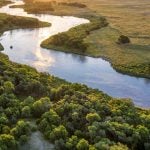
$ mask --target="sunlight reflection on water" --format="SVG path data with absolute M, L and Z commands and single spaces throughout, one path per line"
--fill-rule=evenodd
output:
M 35 67 L 38 71 L 48 72 L 54 75 L 65 79 L 72 82 L 78 82 L 86 84 L 91 87 L 99 89 L 115 97 L 127 97 L 132 98 L 135 104 L 144 107 L 150 107 L 150 80 L 148 79 L 132 77 L 130 76 L 121 74 L 116 72 L 107 61 L 105 61 L 100 58 L 91 58 L 73 54 L 69 54 L 61 52 L 51 50 L 47 50 L 40 47 L 41 41 L 45 39 L 51 35 L 57 34 L 57 33 L 66 31 L 72 27 L 80 24 L 89 22 L 88 20 L 80 18 L 72 17 L 64 17 L 48 15 L 38 15 L 28 14 L 21 9 L 16 8 L 12 9 L 7 6 L 0 9 L 0 12 L 3 12 L 15 15 L 25 16 L 37 18 L 43 21 L 51 22 L 53 26 L 44 28 L 36 29 L 24 29 L 9 31 L 5 32 L 1 38 L 1 42 L 5 49 L 4 53 L 8 55 L 11 60 L 20 63 L 29 65 Z M 11 44 L 13 47 L 13 49 L 10 49 Z M 21 4 L 20 0 L 17 4 Z

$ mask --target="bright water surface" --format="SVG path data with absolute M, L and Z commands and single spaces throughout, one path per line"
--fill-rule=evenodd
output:
M 66 31 L 72 27 L 85 23 L 89 22 L 88 20 L 74 17 L 64 17 L 49 15 L 40 15 L 28 14 L 21 9 L 17 8 L 9 8 L 10 4 L 0 9 L 0 12 L 8 13 L 8 14 L 20 16 L 25 16 L 37 18 L 42 21 L 46 21 L 52 23 L 51 27 L 42 28 L 38 29 L 24 29 L 9 31 L 5 32 L 0 38 L 1 42 L 5 49 L 3 52 L 9 56 L 10 60 L 20 63 L 29 65 L 35 67 L 38 71 L 48 72 L 56 76 L 67 80 L 67 81 L 83 83 L 91 87 L 99 89 L 107 93 L 112 96 L 120 98 L 129 98 L 133 99 L 134 103 L 139 106 L 144 107 L 150 107 L 150 80 L 148 79 L 133 77 L 119 73 L 118 73 L 111 67 L 110 63 L 100 58 L 94 58 L 82 56 L 74 54 L 69 54 L 52 50 L 43 49 L 40 46 L 41 41 L 52 35 L 56 34 L 60 32 Z M 22 1 L 12 0 L 17 4 L 22 4 Z M 10 49 L 10 46 L 13 46 L 13 49 Z

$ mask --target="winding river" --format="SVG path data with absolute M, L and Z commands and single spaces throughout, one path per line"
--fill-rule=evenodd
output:
M 52 23 L 52 26 L 50 27 L 35 29 L 22 29 L 10 31 L 5 32 L 0 38 L 0 41 L 4 47 L 3 53 L 7 54 L 11 60 L 18 63 L 25 64 L 35 67 L 39 71 L 47 72 L 71 82 L 76 82 L 83 83 L 91 87 L 99 89 L 107 93 L 112 96 L 120 98 L 131 98 L 137 106 L 146 107 L 150 107 L 150 80 L 148 79 L 133 77 L 116 72 L 111 66 L 110 63 L 100 58 L 94 58 L 82 56 L 74 54 L 69 54 L 52 50 L 43 49 L 40 46 L 41 41 L 52 35 L 56 34 L 60 32 L 66 31 L 72 27 L 79 25 L 79 24 L 88 23 L 89 21 L 85 19 L 73 17 L 64 17 L 49 15 L 42 14 L 40 15 L 28 14 L 19 8 L 9 8 L 11 4 L 1 8 L 0 12 L 7 13 L 12 15 L 32 17 L 37 18 L 42 21 L 46 21 Z M 23 4 L 23 1 L 12 0 L 16 5 Z M 13 49 L 10 49 L 10 46 L 13 46 Z

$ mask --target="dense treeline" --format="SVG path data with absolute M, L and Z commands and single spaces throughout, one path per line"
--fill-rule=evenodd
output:
M 84 40 L 90 33 L 91 32 L 95 30 L 99 29 L 108 25 L 107 21 L 104 19 L 106 18 L 94 16 L 89 16 L 91 17 L 87 17 L 90 19 L 90 23 L 84 24 L 77 27 L 75 27 L 71 29 L 67 32 L 60 33 L 51 37 L 47 39 L 41 43 L 41 46 L 45 48 L 55 48 L 53 49 L 69 52 L 73 52 L 78 54 L 82 54 L 85 53 L 86 55 L 86 50 L 88 45 L 84 42 Z
M 84 85 L 68 83 L 57 78 L 44 73 L 39 73 L 34 69 L 25 65 L 20 65 L 9 61 L 7 56 L 0 53 L 0 149 L 5 150 L 12 148 L 17 149 L 18 144 L 22 144 L 26 142 L 33 128 L 27 120 L 37 120 L 37 124 L 39 129 L 49 141 L 55 144 L 55 148 L 59 150 L 66 149 L 71 150 L 75 149 L 80 150 L 103 150 L 107 149 L 114 150 L 118 149 L 123 150 L 128 149 L 145 150 L 150 148 L 150 110 L 143 110 L 135 107 L 131 100 L 123 99 L 121 100 L 113 98 L 97 90 L 94 90 Z

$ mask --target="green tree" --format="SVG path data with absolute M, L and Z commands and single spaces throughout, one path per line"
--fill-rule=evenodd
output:
M 1 134 L 0 137 L 0 149 L 3 150 L 11 150 L 9 149 L 15 150 L 17 147 L 17 142 L 16 142 L 14 137 L 12 135 L 6 134 Z
M 91 123 L 95 121 L 99 121 L 101 119 L 99 115 L 100 114 L 94 113 L 90 113 L 86 115 L 86 120 Z
M 39 100 L 33 103 L 33 108 L 32 106 L 33 110 L 33 113 L 35 117 L 39 117 L 40 116 L 45 112 L 49 110 L 50 106 L 51 102 L 50 104 L 50 99 L 47 97 L 43 97 L 45 98 L 42 98 Z
M 53 129 L 49 136 L 50 140 L 55 141 L 59 139 L 64 139 L 65 141 L 66 137 L 67 139 L 68 133 L 66 129 L 63 125 L 61 125 Z
M 8 81 L 7 81 L 5 82 L 4 83 L 4 89 L 6 93 L 10 93 L 14 91 L 15 88 L 12 82 Z
M 29 135 L 31 131 L 29 123 L 22 120 L 21 120 L 17 122 L 16 127 L 12 128 L 11 133 L 14 137 L 18 139 L 23 135 Z
M 76 148 L 76 146 L 78 142 L 78 137 L 73 135 L 74 136 L 70 137 L 66 143 L 66 145 L 67 149 L 71 150 L 75 150 Z
M 120 143 L 119 143 L 117 144 L 116 144 L 112 146 L 110 146 L 110 150 L 128 150 L 128 147 L 127 146 Z
M 77 149 L 78 150 L 89 150 L 89 145 L 88 141 L 84 140 L 86 139 L 81 139 L 78 143 L 76 147 Z
M 22 117 L 30 117 L 31 115 L 31 110 L 29 106 L 26 106 L 22 108 L 21 113 Z

